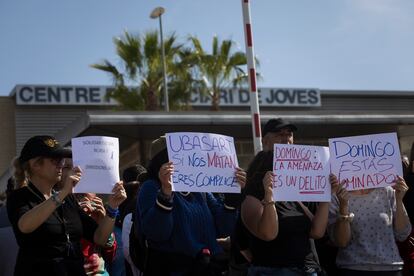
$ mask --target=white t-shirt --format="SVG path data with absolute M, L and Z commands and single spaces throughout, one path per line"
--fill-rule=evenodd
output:
M 384 271 L 390 271 L 401 270 L 403 266 L 403 262 L 399 254 L 395 240 L 402 241 L 406 239 L 411 231 L 411 225 L 407 225 L 406 229 L 400 232 L 396 232 L 393 227 L 396 209 L 395 196 L 394 190 L 390 187 L 378 188 L 365 195 L 356 195 L 350 194 L 349 203 L 349 211 L 356 215 L 350 225 L 351 227 L 351 239 L 348 245 L 344 248 L 339 249 L 337 257 L 337 267 L 357 270 Z M 334 227 L 338 214 L 339 202 L 335 195 L 333 198 L 330 210 L 328 231 L 332 239 L 334 239 Z
M 130 257 L 129 248 L 129 238 L 132 226 L 132 213 L 128 213 L 125 217 L 123 221 L 122 230 L 122 242 L 123 246 L 122 250 L 123 250 L 124 257 L 128 262 L 130 265 L 132 272 L 134 276 L 138 276 L 141 274 L 140 273 L 139 269 L 135 266 Z

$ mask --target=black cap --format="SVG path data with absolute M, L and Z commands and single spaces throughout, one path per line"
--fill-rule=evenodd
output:
M 21 152 L 19 159 L 21 163 L 23 163 L 33 158 L 40 157 L 63 158 L 68 158 L 72 157 L 72 153 L 70 149 L 66 148 L 62 148 L 59 143 L 54 137 L 50 136 L 34 136 L 27 141 L 24 146 Z
M 265 136 L 267 133 L 272 132 L 278 132 L 282 129 L 284 128 L 288 128 L 292 131 L 296 131 L 297 129 L 297 127 L 289 122 L 282 119 L 283 118 L 278 118 L 276 119 L 270 119 L 265 125 L 262 132 L 262 136 Z

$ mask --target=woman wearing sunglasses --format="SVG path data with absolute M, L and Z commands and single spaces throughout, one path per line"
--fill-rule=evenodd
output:
M 64 158 L 71 157 L 71 150 L 62 148 L 56 138 L 49 136 L 34 136 L 27 141 L 23 148 L 19 157 L 14 160 L 13 165 L 15 170 L 14 174 L 18 188 L 15 192 L 11 194 L 7 202 L 8 213 L 19 247 L 19 251 L 15 268 L 15 275 L 86 275 L 83 266 L 83 256 L 81 250 L 80 239 L 84 238 L 103 246 L 112 232 L 118 207 L 126 198 L 125 191 L 121 182 L 116 183 L 109 199 L 105 218 L 98 224 L 90 217 L 82 211 L 72 193 L 73 188 L 79 181 L 82 174 L 79 167 L 73 168 L 62 180 L 62 168 L 64 164 Z M 56 184 L 62 181 L 62 186 L 58 192 L 53 189 Z

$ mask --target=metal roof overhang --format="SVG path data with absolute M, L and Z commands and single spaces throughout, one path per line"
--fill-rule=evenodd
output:
M 138 140 L 151 140 L 166 133 L 184 131 L 218 133 L 244 139 L 252 138 L 251 116 L 245 112 L 172 112 L 168 113 L 162 112 L 131 112 L 97 111 L 84 113 L 86 114 L 58 133 L 56 137 L 67 145 L 72 137 L 98 135 L 120 137 L 120 149 L 122 150 Z M 342 115 L 322 114 L 311 115 L 303 114 L 297 115 L 277 113 L 261 114 L 262 125 L 271 118 L 282 117 L 297 125 L 299 129 L 295 136 L 304 139 L 336 137 L 398 131 L 398 126 L 412 126 L 414 136 L 414 114 L 346 114 Z

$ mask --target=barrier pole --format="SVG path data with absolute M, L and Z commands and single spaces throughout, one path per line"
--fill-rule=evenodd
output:
M 241 0 L 242 4 L 243 16 L 243 25 L 245 37 L 246 55 L 247 59 L 249 88 L 250 92 L 250 108 L 252 124 L 253 141 L 254 149 L 255 154 L 262 150 L 261 135 L 261 125 L 258 95 L 256 84 L 256 72 L 254 55 L 253 40 L 250 13 L 250 5 L 249 0 Z

